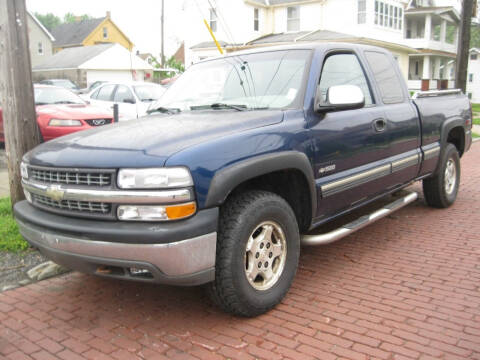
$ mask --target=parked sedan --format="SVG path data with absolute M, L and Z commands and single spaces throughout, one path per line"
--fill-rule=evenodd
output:
M 68 89 L 76 93 L 79 89 L 77 85 L 75 83 L 68 79 L 47 79 L 49 80 L 44 80 L 40 81 L 40 84 L 45 85 L 49 85 L 56 86 Z
M 92 106 L 70 91 L 64 88 L 42 85 L 34 85 L 34 92 L 38 126 L 42 137 L 45 141 L 75 132 L 113 123 L 113 113 L 97 107 Z M 0 107 L 0 143 L 4 143 L 3 115 Z
M 84 98 L 93 104 L 104 108 L 112 112 L 114 103 L 119 105 L 119 121 L 126 120 L 145 116 L 151 103 L 159 99 L 166 90 L 163 86 L 157 84 L 144 82 L 116 83 L 110 82 L 99 86 L 91 92 Z

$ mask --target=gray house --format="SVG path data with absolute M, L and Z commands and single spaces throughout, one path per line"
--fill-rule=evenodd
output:
M 30 52 L 31 62 L 32 67 L 34 67 L 45 61 L 48 58 L 52 56 L 53 52 L 53 48 L 52 44 L 55 39 L 50 33 L 31 12 L 28 12 L 27 17 L 27 21 L 29 41 Z

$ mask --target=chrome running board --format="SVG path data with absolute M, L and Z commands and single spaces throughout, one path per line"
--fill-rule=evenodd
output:
M 302 245 L 307 245 L 309 246 L 329 244 L 349 235 L 358 230 L 396 211 L 413 202 L 418 198 L 418 194 L 416 192 L 412 192 L 407 195 L 393 202 L 388 204 L 368 215 L 364 215 L 353 221 L 334 230 L 327 233 L 310 235 L 306 234 L 301 236 L 301 241 Z

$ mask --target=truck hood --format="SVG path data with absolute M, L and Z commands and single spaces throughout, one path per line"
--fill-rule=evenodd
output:
M 36 107 L 37 114 L 42 114 L 47 115 L 51 117 L 57 117 L 61 119 L 92 119 L 107 118 L 111 118 L 114 116 L 112 114 L 101 108 L 90 105 L 78 104 L 64 104 L 62 105 L 41 105 Z
M 26 157 L 31 164 L 42 166 L 85 168 L 105 168 L 163 166 L 169 156 L 191 146 L 208 141 L 251 129 L 270 125 L 281 122 L 283 118 L 283 112 L 279 110 L 264 110 L 239 112 L 235 110 L 215 110 L 211 111 L 195 111 L 172 115 L 156 115 L 76 133 L 47 142 L 33 149 Z

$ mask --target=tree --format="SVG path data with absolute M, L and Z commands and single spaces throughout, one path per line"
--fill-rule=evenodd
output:
M 479 48 L 480 46 L 480 29 L 479 25 L 475 25 L 471 27 L 471 36 L 470 45 L 471 49 L 473 47 Z
M 166 61 L 165 66 L 167 68 L 171 68 L 176 69 L 180 72 L 184 72 L 185 70 L 185 68 L 183 64 L 177 60 L 176 60 L 174 56 L 172 56 Z
M 73 15 L 75 14 L 68 12 L 70 13 L 66 13 L 64 16 L 63 22 L 66 23 L 73 23 L 78 21 L 78 19 L 82 20 L 88 20 L 92 18 L 92 17 L 87 14 L 79 15 L 81 16 Z
M 48 31 L 52 31 L 56 26 L 60 25 L 62 21 L 61 20 L 57 15 L 56 17 L 53 13 L 41 14 L 35 11 L 35 16 L 42 24 Z

